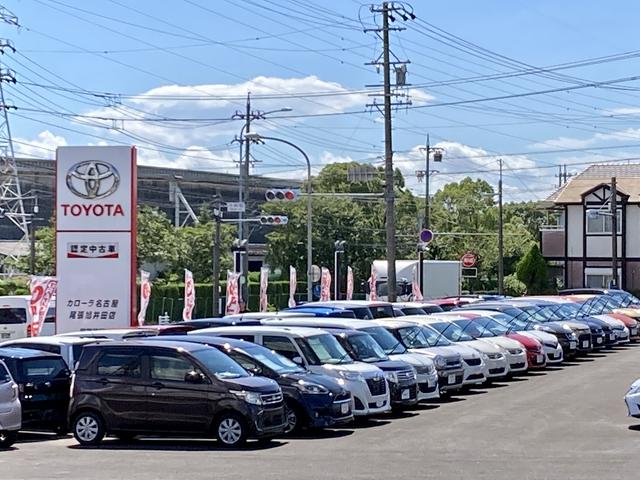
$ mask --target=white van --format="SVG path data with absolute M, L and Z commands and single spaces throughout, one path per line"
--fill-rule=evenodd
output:
M 31 336 L 31 328 L 32 316 L 29 307 L 30 295 L 16 295 L 14 296 L 0 296 L 0 341 L 23 338 Z M 39 335 L 55 335 L 55 318 L 56 312 L 55 301 L 52 301 L 46 316 L 44 325 Z

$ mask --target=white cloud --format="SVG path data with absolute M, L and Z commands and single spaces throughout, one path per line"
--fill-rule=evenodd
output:
M 66 138 L 53 134 L 48 129 L 39 133 L 35 139 L 27 139 L 18 137 L 13 139 L 16 157 L 33 158 L 44 158 L 51 159 L 55 158 L 55 151 L 58 146 L 67 146 Z
M 583 139 L 568 137 L 558 137 L 556 138 L 533 144 L 532 147 L 542 149 L 567 149 L 584 148 L 596 143 L 597 139 L 598 138 L 594 137 Z

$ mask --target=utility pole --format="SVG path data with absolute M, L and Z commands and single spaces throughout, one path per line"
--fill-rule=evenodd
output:
M 431 155 L 433 152 L 433 161 L 441 163 L 444 149 L 438 147 L 432 148 L 430 144 L 429 134 L 427 134 L 426 143 L 425 147 L 421 147 L 421 150 L 425 151 L 425 171 L 417 170 L 416 173 L 417 177 L 420 182 L 424 177 L 425 183 L 424 221 L 423 224 L 423 229 L 430 229 L 430 178 L 432 173 L 430 167 Z M 436 171 L 432 172 L 436 174 Z
M 213 299 L 213 310 L 212 308 L 213 317 L 219 317 L 220 315 L 219 303 L 220 275 L 221 230 L 222 211 L 220 206 L 216 206 L 213 210 L 215 227 L 214 233 L 213 254 Z
M 19 241 L 29 244 L 30 233 L 29 220 L 24 207 L 24 197 L 22 191 L 18 171 L 15 160 L 15 155 L 8 115 L 8 110 L 16 107 L 6 104 L 3 87 L 4 83 L 16 83 L 16 77 L 12 70 L 4 68 L 0 64 L 0 108 L 2 112 L 0 116 L 0 217 L 8 219 L 19 231 Z M 0 22 L 19 27 L 18 18 L 5 8 L 0 6 Z M 5 39 L 0 39 L 0 53 L 4 54 L 8 50 L 15 53 L 15 49 L 10 41 Z
M 611 198 L 610 202 L 611 212 L 612 242 L 612 277 L 611 288 L 618 288 L 618 259 L 617 236 L 617 184 L 616 177 L 611 177 Z
M 504 288 L 504 257 L 503 226 L 503 160 L 499 158 L 499 172 L 498 195 L 498 207 L 499 211 L 498 224 L 498 294 L 503 296 Z
M 385 206 L 387 278 L 388 301 L 392 302 L 396 301 L 396 230 L 394 178 L 392 134 L 392 106 L 400 104 L 392 104 L 392 95 L 401 95 L 397 93 L 392 93 L 391 74 L 391 67 L 394 66 L 396 77 L 395 87 L 406 87 L 406 67 L 407 61 L 401 62 L 394 56 L 394 61 L 391 60 L 390 38 L 390 30 L 403 30 L 403 28 L 390 27 L 389 22 L 397 19 L 392 14 L 398 15 L 404 20 L 415 19 L 412 8 L 406 4 L 383 2 L 381 6 L 372 4 L 370 11 L 375 14 L 380 14 L 382 18 L 382 27 L 363 30 L 375 32 L 382 41 L 382 62 L 379 58 L 368 65 L 382 66 L 383 74 L 383 93 L 384 101 L 382 113 L 384 118 L 385 164 Z M 372 105 L 379 109 L 376 103 Z

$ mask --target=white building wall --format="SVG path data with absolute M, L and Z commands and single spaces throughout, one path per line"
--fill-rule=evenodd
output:
M 611 257 L 612 253 L 612 239 L 611 235 L 600 235 L 596 236 L 587 236 L 587 249 L 586 256 L 587 258 L 598 257 Z M 620 234 L 617 239 L 618 243 L 618 257 L 622 257 L 622 240 Z
M 572 257 L 581 257 L 583 254 L 583 205 L 567 205 L 567 215 L 565 229 L 565 233 L 567 236 L 567 256 Z
M 640 205 L 627 205 L 626 209 L 627 213 L 626 218 L 626 257 L 640 257 Z

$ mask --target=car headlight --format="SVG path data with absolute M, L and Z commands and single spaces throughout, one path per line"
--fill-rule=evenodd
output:
M 446 359 L 444 357 L 440 356 L 436 356 L 434 360 L 435 365 L 439 368 L 443 368 L 446 367 L 447 363 Z
M 563 323 L 562 328 L 565 332 L 573 332 L 573 331 L 569 325 L 568 324 L 564 324 Z
M 414 368 L 416 368 L 417 374 L 431 374 L 435 368 L 433 364 L 434 363 L 431 363 L 427 365 L 419 365 Z
M 340 370 L 339 373 L 345 380 L 354 381 L 364 381 L 364 379 L 360 373 L 351 371 L 344 370 Z
M 495 360 L 499 360 L 505 357 L 500 353 L 491 353 L 487 355 L 488 357 L 489 358 Z
M 297 382 L 296 386 L 302 393 L 315 394 L 325 394 L 330 393 L 328 389 L 321 385 L 305 381 L 301 379 Z
M 250 404 L 257 405 L 264 405 L 260 394 L 256 392 L 241 390 L 242 391 L 236 390 L 230 390 L 230 393 L 242 399 L 246 402 Z
M 398 377 L 396 372 L 390 371 L 385 371 L 384 374 L 385 378 L 390 382 L 394 383 L 398 383 Z
M 557 348 L 558 344 L 557 342 L 549 342 L 545 341 L 544 340 L 543 345 L 550 348 Z
M 508 352 L 513 355 L 519 355 L 523 353 L 523 350 L 518 348 L 513 348 L 515 349 L 508 349 Z

